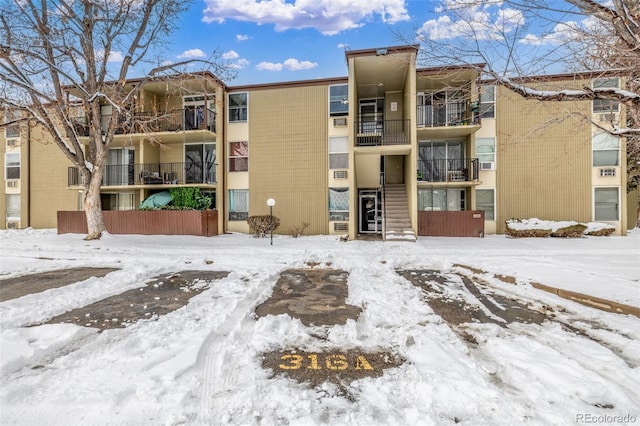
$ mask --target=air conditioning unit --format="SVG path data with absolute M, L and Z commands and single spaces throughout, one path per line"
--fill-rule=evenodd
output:
M 340 118 L 335 118 L 333 119 L 333 123 L 334 127 L 342 127 L 347 126 L 347 119 L 346 117 L 342 117 Z
M 20 227 L 20 222 L 16 221 L 7 221 L 6 224 L 6 229 L 19 229 Z
M 601 168 L 603 169 L 599 169 L 599 175 L 602 177 L 615 177 L 616 175 L 616 169 L 612 168 Z
M 495 163 L 493 162 L 481 162 L 480 165 L 480 169 L 483 170 L 494 170 L 495 166 Z
M 619 117 L 617 113 L 601 113 L 603 114 L 599 114 L 599 121 L 602 122 L 610 123 L 615 122 L 619 122 Z
M 10 179 L 6 180 L 6 188 L 10 188 L 14 189 L 19 188 L 19 180 L 17 179 Z
M 345 170 L 336 170 L 338 171 L 334 171 L 333 175 L 334 179 L 347 179 L 348 177 L 348 172 Z
M 19 139 L 8 139 L 7 138 L 6 143 L 7 148 L 13 148 L 17 146 L 18 146 Z
M 348 223 L 346 222 L 337 222 L 333 224 L 334 231 L 348 231 Z

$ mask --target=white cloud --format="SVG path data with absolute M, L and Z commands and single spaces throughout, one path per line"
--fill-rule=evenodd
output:
M 450 0 L 448 5 L 453 11 L 453 18 L 447 14 L 425 22 L 417 33 L 418 39 L 443 40 L 461 38 L 467 38 L 477 40 L 488 40 L 500 38 L 504 34 L 511 32 L 525 23 L 524 15 L 520 11 L 508 8 L 504 9 L 498 7 L 495 2 L 485 6 L 479 6 L 471 0 Z
M 282 71 L 283 69 L 291 71 L 297 71 L 311 69 L 317 67 L 318 65 L 317 63 L 308 61 L 300 61 L 294 58 L 289 58 L 282 63 L 262 62 L 256 65 L 257 70 L 278 71 Z
M 177 58 L 182 59 L 188 59 L 201 58 L 206 57 L 205 53 L 201 50 L 196 48 L 194 49 L 190 49 L 185 51 L 177 56 Z
M 410 19 L 405 4 L 405 0 L 296 0 L 292 3 L 281 0 L 205 0 L 207 6 L 204 11 L 203 22 L 222 22 L 226 19 L 253 22 L 260 24 L 274 24 L 276 31 L 284 31 L 290 29 L 314 28 L 326 35 L 332 35 L 346 30 L 360 27 L 364 25 L 363 21 L 377 16 L 385 23 L 392 24 Z
M 248 35 L 238 34 L 236 36 L 236 41 L 240 42 L 248 40 L 250 37 Z
M 339 43 L 337 46 L 338 49 L 348 49 L 351 47 L 347 44 L 343 43 Z
M 293 58 L 290 58 L 284 61 L 284 67 L 290 71 L 294 71 L 310 69 L 317 67 L 318 65 L 317 63 L 308 61 L 299 61 Z
M 256 65 L 256 69 L 260 70 L 275 71 L 281 71 L 283 67 L 284 66 L 280 63 L 264 62 L 260 62 L 260 63 Z
M 556 45 L 566 43 L 572 41 L 580 41 L 582 32 L 591 25 L 590 19 L 586 18 L 581 25 L 574 21 L 570 21 L 559 23 L 554 26 L 553 30 L 547 33 L 539 35 L 531 34 L 527 34 L 524 38 L 520 40 L 520 43 L 530 45 Z
M 234 69 L 242 69 L 247 67 L 250 63 L 250 61 L 246 59 L 242 58 L 241 58 L 236 61 L 230 64 L 230 67 Z
M 111 51 L 108 58 L 108 62 L 122 62 L 124 59 L 122 52 L 118 51 Z
M 236 52 L 232 50 L 222 54 L 222 58 L 225 59 L 235 59 L 239 58 L 239 54 Z

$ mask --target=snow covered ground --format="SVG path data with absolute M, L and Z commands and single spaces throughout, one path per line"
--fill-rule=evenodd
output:
M 560 425 L 589 423 L 640 424 L 640 318 L 597 311 L 530 287 L 532 281 L 640 307 L 640 233 L 637 229 L 627 237 L 594 237 L 575 239 L 511 239 L 500 235 L 483 238 L 419 238 L 417 243 L 341 242 L 330 236 L 298 238 L 274 236 L 274 244 L 242 234 L 213 237 L 106 235 L 99 241 L 84 241 L 81 235 L 56 235 L 54 230 L 0 231 L 0 278 L 71 267 L 116 267 L 121 269 L 105 276 L 0 303 L 0 425 L 320 425 L 364 425 L 519 424 Z M 514 323 L 505 329 L 493 324 L 469 325 L 477 345 L 466 344 L 426 303 L 422 292 L 395 272 L 399 269 L 434 269 L 449 272 L 458 263 L 488 271 L 484 278 L 499 291 L 551 309 L 559 321 L 539 325 Z M 187 269 L 230 271 L 229 275 L 192 299 L 185 307 L 152 321 L 142 321 L 128 327 L 101 332 L 72 324 L 29 326 L 70 310 L 140 286 L 153 276 Z M 313 262 L 348 271 L 349 303 L 364 309 L 358 320 L 331 327 L 308 327 L 287 315 L 256 318 L 252 310 L 269 296 L 281 270 L 306 267 Z M 362 349 L 391 351 L 407 360 L 402 366 L 387 370 L 382 377 L 353 381 L 346 396 L 333 384 L 311 388 L 261 368 L 262 353 L 294 347 L 309 351 Z M 510 285 L 492 277 L 492 273 L 515 277 L 519 285 Z M 582 331 L 583 335 L 565 330 L 563 323 Z

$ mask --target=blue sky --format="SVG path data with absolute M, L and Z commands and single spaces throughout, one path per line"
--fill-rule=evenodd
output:
M 506 36 L 517 40 L 517 46 L 533 57 L 536 51 L 543 58 L 546 52 L 553 52 L 575 34 L 574 28 L 588 24 L 574 18 L 559 26 L 556 18 L 545 21 L 538 16 L 535 20 L 496 1 L 461 9 L 460 4 L 468 4 L 470 0 L 196 0 L 188 13 L 182 15 L 178 30 L 164 52 L 168 60 L 176 62 L 187 59 L 205 59 L 216 49 L 235 67 L 237 78 L 225 82 L 232 86 L 250 84 L 346 76 L 345 49 L 363 49 L 420 42 L 417 37 L 449 43 L 468 43 L 470 31 L 477 35 L 487 48 L 487 60 L 490 55 L 501 56 L 500 47 L 509 43 L 500 42 Z M 554 63 L 555 59 L 547 55 L 548 63 Z M 467 58 L 472 62 L 478 62 L 478 58 Z M 541 65 L 540 60 L 533 60 L 534 64 Z
M 168 59 L 175 62 L 188 58 L 208 57 L 213 50 L 218 50 L 236 67 L 237 77 L 226 83 L 233 86 L 247 84 L 346 76 L 345 48 L 360 49 L 405 44 L 395 33 L 402 32 L 412 37 L 434 7 L 434 2 L 422 0 L 325 0 L 297 1 L 295 6 L 288 0 L 261 2 L 270 4 L 267 11 L 260 11 L 256 0 L 198 0 L 183 17 L 168 49 Z M 314 10 L 329 16 L 325 19 L 309 17 Z M 352 12 L 341 12 L 330 15 L 331 6 L 339 11 L 346 8 Z

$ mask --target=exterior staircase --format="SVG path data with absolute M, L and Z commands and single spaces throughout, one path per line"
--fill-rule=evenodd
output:
M 403 184 L 397 185 L 385 185 L 385 196 L 384 203 L 386 215 L 384 238 L 385 241 L 405 241 L 416 242 L 416 235 L 412 229 L 409 215 L 406 189 Z

